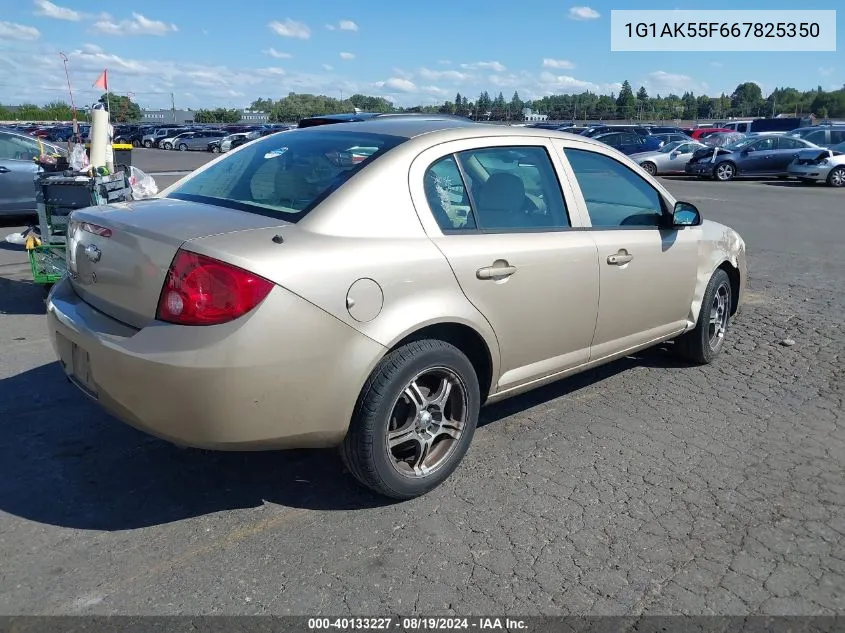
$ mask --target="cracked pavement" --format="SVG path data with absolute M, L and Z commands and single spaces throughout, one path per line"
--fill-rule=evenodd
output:
M 666 180 L 674 194 L 698 205 L 704 215 L 739 229 L 749 246 L 750 290 L 744 314 L 732 323 L 726 351 L 714 365 L 695 368 L 675 362 L 665 349 L 655 349 L 483 410 L 481 425 L 464 463 L 445 485 L 421 499 L 389 504 L 356 486 L 333 451 L 227 454 L 180 449 L 148 437 L 109 418 L 64 382 L 46 339 L 38 291 L 21 282 L 20 252 L 0 249 L 0 614 L 521 614 L 657 614 L 782 615 L 845 614 L 845 431 L 843 365 L 845 297 L 845 194 L 825 187 L 801 188 L 779 181 L 718 183 Z

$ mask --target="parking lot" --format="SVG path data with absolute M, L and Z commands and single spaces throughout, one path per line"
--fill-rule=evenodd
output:
M 332 450 L 237 454 L 180 449 L 140 433 L 108 417 L 64 380 L 45 334 L 42 290 L 30 283 L 24 248 L 0 242 L 0 489 L 0 612 L 19 614 L 119 613 L 124 614 L 451 614 L 817 614 L 845 612 L 845 430 L 843 366 L 845 355 L 845 196 L 842 191 L 778 180 L 717 183 L 674 178 L 662 180 L 678 198 L 695 203 L 704 216 L 736 227 L 748 243 L 750 288 L 745 311 L 733 324 L 725 354 L 712 366 L 693 367 L 676 362 L 664 349 L 652 350 L 485 409 L 468 456 L 447 483 L 422 498 L 392 505 L 358 487 Z M 161 189 L 210 158 L 212 154 L 135 150 L 135 164 L 155 177 Z M 17 230 L 9 222 L 0 236 Z

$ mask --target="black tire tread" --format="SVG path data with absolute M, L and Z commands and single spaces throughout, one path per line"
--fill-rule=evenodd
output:
M 714 353 L 710 348 L 706 330 L 709 321 L 704 314 L 705 306 L 711 306 L 716 288 L 724 281 L 731 284 L 728 274 L 723 269 L 717 269 L 711 277 L 703 295 L 698 321 L 695 328 L 679 337 L 675 341 L 674 350 L 679 356 L 697 364 L 709 364 L 718 354 L 721 350 Z M 728 328 L 730 323 L 729 319 Z
M 382 360 L 366 381 L 359 396 L 347 434 L 341 446 L 341 456 L 345 466 L 356 479 L 366 486 L 385 496 L 397 499 L 406 499 L 419 495 L 405 493 L 392 487 L 379 475 L 374 466 L 374 453 L 375 447 L 372 440 L 378 423 L 378 405 L 394 375 L 420 355 L 426 352 L 446 349 L 465 357 L 461 351 L 453 345 L 437 339 L 418 339 L 409 342 L 389 352 Z M 435 487 L 440 482 L 433 482 L 431 488 Z M 467 431 L 472 433 L 474 428 Z

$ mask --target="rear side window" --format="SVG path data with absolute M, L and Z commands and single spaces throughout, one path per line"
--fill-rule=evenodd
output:
M 845 142 L 845 130 L 830 130 L 830 145 L 836 145 L 840 143 Z
M 541 147 L 497 147 L 470 150 L 442 158 L 431 165 L 425 173 L 424 182 L 428 204 L 441 229 L 448 233 L 465 230 L 473 231 L 510 232 L 529 230 L 552 230 L 570 227 L 566 208 L 554 168 L 545 149 Z
M 265 137 L 230 155 L 187 181 L 171 193 L 168 197 L 206 203 L 274 217 L 289 222 L 296 222 L 362 168 L 405 140 L 401 137 L 368 133 L 332 131 L 330 126 Z

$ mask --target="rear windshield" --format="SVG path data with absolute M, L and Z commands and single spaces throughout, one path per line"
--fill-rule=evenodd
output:
M 168 197 L 211 204 L 279 218 L 287 222 L 297 222 L 359 170 L 406 139 L 396 136 L 332 130 L 333 126 L 283 132 L 252 141 L 190 179 L 170 193 Z

